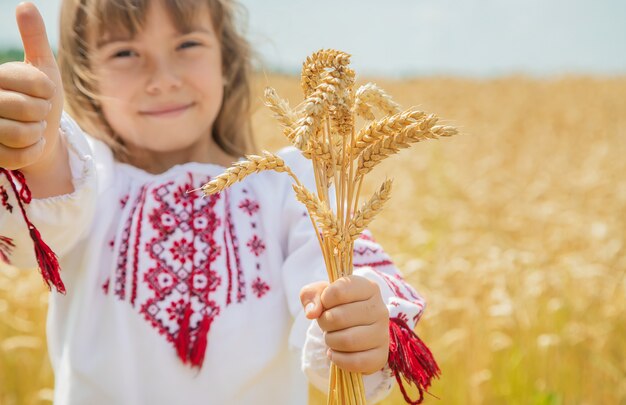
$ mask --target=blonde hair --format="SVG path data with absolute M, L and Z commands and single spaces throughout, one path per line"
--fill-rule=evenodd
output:
M 177 29 L 183 32 L 189 32 L 200 7 L 206 7 L 209 11 L 221 45 L 222 62 L 225 85 L 221 109 L 215 121 L 211 135 L 220 148 L 230 155 L 239 157 L 255 149 L 250 118 L 250 83 L 252 51 L 249 44 L 237 27 L 236 14 L 241 8 L 235 0 L 62 0 L 61 27 L 59 49 L 59 62 L 66 96 L 67 110 L 87 132 L 111 146 L 118 159 L 125 160 L 124 143 L 107 122 L 99 106 L 96 80 L 91 70 L 89 54 L 92 46 L 88 38 L 92 37 L 101 38 L 114 33 L 124 32 L 133 36 L 142 29 L 148 7 L 158 1 L 165 7 Z

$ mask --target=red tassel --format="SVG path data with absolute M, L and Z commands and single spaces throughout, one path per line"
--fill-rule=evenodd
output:
M 60 276 L 58 259 L 55 254 L 46 243 L 42 240 L 39 231 L 31 224 L 29 225 L 31 238 L 34 242 L 35 253 L 40 270 L 45 282 L 49 289 L 51 289 L 51 284 L 54 285 L 57 291 L 63 295 L 67 292 Z
M 31 193 L 27 185 L 23 174 L 18 171 L 12 171 L 10 172 L 6 169 L 0 167 L 0 171 L 5 174 L 14 192 L 23 217 L 28 227 L 31 238 L 33 240 L 35 253 L 38 264 L 45 282 L 49 289 L 51 289 L 51 284 L 54 285 L 57 291 L 63 295 L 67 292 L 60 276 L 60 267 L 56 256 L 47 244 L 42 240 L 39 232 L 36 228 L 30 221 L 25 211 L 24 204 L 29 204 L 31 200 Z M 19 192 L 13 180 L 14 177 L 21 184 L 21 189 Z M 6 208 L 6 201 L 3 202 Z
M 212 319 L 205 315 L 200 323 L 198 331 L 196 336 L 196 340 L 194 346 L 191 351 L 191 365 L 195 367 L 202 368 L 203 363 L 206 351 L 208 338 L 208 334 L 212 321 Z
M 184 364 L 187 364 L 188 360 L 189 345 L 190 339 L 190 319 L 192 312 L 191 303 L 187 302 L 182 319 L 180 319 L 179 324 L 179 329 L 177 338 L 176 343 L 176 348 L 178 356 L 182 360 Z
M 424 393 L 430 387 L 432 378 L 439 377 L 441 372 L 431 352 L 428 348 L 405 322 L 398 318 L 390 318 L 390 347 L 388 364 L 391 368 L 406 402 L 412 405 L 417 404 L 421 404 L 424 398 Z M 415 385 L 419 392 L 419 399 L 415 401 L 411 400 L 407 393 L 403 384 L 401 376 L 411 384 Z

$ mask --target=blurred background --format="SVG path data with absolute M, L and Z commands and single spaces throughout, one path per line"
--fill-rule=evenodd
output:
M 395 194 L 371 229 L 412 283 L 427 298 L 428 308 L 416 330 L 440 362 L 443 377 L 435 382 L 425 404 L 626 404 L 626 158 L 626 3 L 615 0 L 586 1 L 524 0 L 424 0 L 262 1 L 246 0 L 248 35 L 260 55 L 255 85 L 255 130 L 261 147 L 275 149 L 285 144 L 278 126 L 260 101 L 263 88 L 270 85 L 294 105 L 302 100 L 298 75 L 302 61 L 318 48 L 331 47 L 351 53 L 359 84 L 374 81 L 404 107 L 417 106 L 462 130 L 455 138 L 421 143 L 382 164 L 370 177 L 364 195 L 372 192 L 385 177 L 395 177 Z M 37 273 L 4 266 L 0 268 L 0 405 L 49 403 L 54 383 L 45 348 L 45 314 L 47 294 Z M 0 52 L 2 60 L 20 60 L 21 50 L 13 13 L 17 0 L 0 0 Z M 52 43 L 57 41 L 58 0 L 35 1 L 44 13 Z M 384 404 L 403 403 L 396 391 Z M 311 392 L 312 403 L 324 403 L 322 394 Z

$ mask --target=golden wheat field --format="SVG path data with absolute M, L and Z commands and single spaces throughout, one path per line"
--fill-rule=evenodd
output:
M 400 103 L 440 114 L 446 124 L 457 126 L 462 133 L 452 138 L 420 143 L 383 163 L 372 174 L 363 195 L 369 195 L 386 176 L 395 178 L 393 197 L 370 228 L 408 278 L 428 300 L 428 308 L 416 331 L 430 346 L 441 367 L 442 377 L 433 386 L 425 404 L 626 404 L 626 180 L 626 78 L 569 77 L 546 80 L 512 77 L 487 80 L 428 78 L 401 81 L 375 80 Z M 0 269 L 0 405 L 48 403 L 52 396 L 53 378 L 46 354 L 45 337 L 46 292 L 36 271 L 22 272 L 5 266 Z M 302 100 L 297 78 L 277 76 L 258 76 L 256 86 L 255 126 L 260 146 L 272 150 L 284 145 L 278 125 L 261 103 L 262 89 L 269 84 L 294 104 Z M 396 392 L 383 404 L 402 404 L 401 396 Z M 324 403 L 323 394 L 311 393 L 311 403 Z

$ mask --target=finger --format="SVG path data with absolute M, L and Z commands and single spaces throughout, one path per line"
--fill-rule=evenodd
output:
M 13 149 L 20 149 L 35 145 L 42 138 L 46 125 L 46 121 L 32 122 L 27 123 L 11 120 L 4 119 L 0 118 L 0 144 Z
M 6 90 L 22 93 L 38 98 L 51 99 L 55 94 L 55 83 L 50 79 L 41 71 L 35 67 L 22 62 L 11 62 L 0 65 L 0 88 Z
M 326 345 L 334 351 L 347 352 L 360 352 L 374 349 L 381 346 L 388 346 L 389 341 L 387 329 L 381 327 L 379 323 L 365 326 L 358 326 L 333 332 L 329 332 L 325 333 L 325 339 Z
M 321 329 L 327 332 L 339 330 L 361 325 L 370 325 L 381 319 L 388 319 L 388 309 L 383 305 L 377 305 L 373 297 L 365 301 L 359 301 L 347 304 L 340 305 L 324 311 L 318 319 L 318 323 Z
M 50 101 L 39 98 L 32 97 L 22 93 L 7 91 L 0 91 L 0 116 L 6 119 L 24 122 L 37 122 L 46 119 L 51 110 L 52 106 Z
M 312 283 L 302 288 L 300 292 L 300 299 L 305 312 L 306 317 L 309 319 L 315 319 L 319 317 L 324 310 L 324 308 L 321 303 L 321 294 L 328 286 L 328 282 L 324 281 Z
M 55 57 L 48 40 L 45 24 L 42 17 L 37 8 L 34 4 L 28 2 L 17 5 L 16 12 L 16 19 L 22 40 L 25 56 L 25 61 L 37 67 L 44 68 L 56 68 L 56 62 Z
M 35 144 L 25 148 L 15 149 L 0 145 L 0 162 L 3 162 L 2 167 L 11 170 L 21 169 L 22 168 L 30 165 L 37 161 L 41 156 L 44 150 L 46 142 L 43 137 Z
M 322 304 L 324 308 L 329 309 L 339 305 L 359 301 L 364 301 L 374 296 L 378 289 L 378 285 L 372 281 L 362 277 L 352 275 L 352 276 L 343 277 L 330 284 L 328 288 L 324 291 L 321 297 Z
M 342 369 L 351 372 L 359 372 L 365 374 L 371 374 L 380 370 L 384 367 L 387 361 L 388 353 L 388 348 L 379 348 L 360 352 L 350 353 L 340 352 L 329 349 L 329 356 L 330 360 Z

